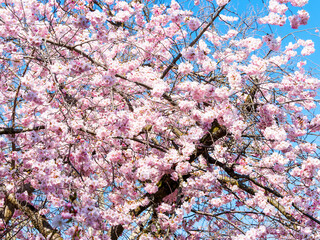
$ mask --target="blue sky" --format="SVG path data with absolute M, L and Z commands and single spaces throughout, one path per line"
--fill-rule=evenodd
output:
M 310 14 L 310 17 L 308 25 L 304 27 L 304 26 L 300 28 L 302 29 L 315 28 L 319 28 L 320 31 L 320 1 L 318 0 L 309 0 L 309 4 L 306 5 L 304 9 Z M 316 52 L 308 58 L 310 59 L 310 60 L 316 64 L 317 64 L 319 69 L 315 71 L 319 74 L 317 77 L 320 77 L 320 33 L 315 33 L 314 30 L 309 32 L 315 35 L 315 36 L 305 34 L 304 33 L 305 37 L 310 37 L 315 43 Z
M 304 9 L 311 15 L 307 26 L 301 26 L 297 29 L 292 29 L 288 20 L 285 26 L 281 27 L 277 26 L 271 26 L 274 32 L 276 37 L 278 36 L 283 37 L 290 33 L 295 33 L 285 40 L 295 42 L 294 37 L 303 39 L 304 40 L 312 39 L 315 44 L 316 52 L 310 56 L 308 56 L 304 59 L 307 61 L 309 67 L 314 68 L 316 74 L 319 79 L 320 77 L 320 32 L 316 33 L 315 30 L 317 27 L 320 31 L 320 0 L 309 0 L 309 3 L 302 8 L 297 7 L 293 7 L 288 3 L 289 9 L 286 14 L 288 18 L 291 14 L 296 14 L 298 10 Z M 261 11 L 263 7 L 263 1 L 267 5 L 269 1 L 267 0 L 231 0 L 230 4 L 235 11 L 242 12 L 249 11 L 247 10 L 253 8 L 257 11 Z M 268 28 L 263 29 L 268 32 Z M 290 13 L 290 10 L 293 11 Z
M 314 41 L 316 50 L 315 53 L 310 56 L 304 57 L 306 58 L 302 59 L 307 61 L 307 67 L 312 68 L 313 75 L 318 78 L 320 78 L 320 32 L 316 33 L 315 30 L 318 27 L 320 31 L 320 0 L 309 0 L 309 3 L 302 8 L 305 10 L 310 14 L 310 18 L 307 26 L 301 26 L 297 29 L 292 29 L 288 20 L 285 26 L 281 27 L 277 26 L 271 26 L 276 37 L 278 36 L 283 37 L 290 33 L 295 33 L 289 37 L 284 41 L 288 42 L 295 42 L 296 39 L 299 38 L 306 40 L 310 39 Z M 260 12 L 264 9 L 263 2 L 266 6 L 270 0 L 232 0 L 227 7 L 240 14 L 245 12 L 249 15 L 253 13 L 252 10 L 253 9 L 258 12 Z M 176 0 L 177 2 L 182 3 L 184 8 L 191 10 L 196 14 L 198 7 L 194 7 L 193 1 L 184 1 Z M 291 4 L 287 4 L 290 10 L 286 12 L 287 17 L 292 14 L 296 14 L 301 8 L 297 7 L 292 7 Z M 161 4 L 170 5 L 171 0 L 157 0 L 156 3 Z M 264 30 L 269 33 L 271 33 L 267 26 L 264 26 Z M 227 12 L 223 11 L 222 14 L 231 15 Z M 205 2 L 204 0 L 200 0 L 200 9 L 201 7 L 201 2 Z M 215 0 L 211 1 L 215 3 Z

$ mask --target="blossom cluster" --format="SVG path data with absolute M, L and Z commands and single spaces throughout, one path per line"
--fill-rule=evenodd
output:
M 301 58 L 315 52 L 315 44 L 312 40 L 291 38 L 288 42 L 279 36 L 260 32 L 260 24 L 270 24 L 271 32 L 286 23 L 289 8 L 306 6 L 308 0 L 270 0 L 267 6 L 268 15 L 259 19 L 258 23 L 248 26 L 229 10 L 231 0 L 194 1 L 195 5 L 206 4 L 213 12 L 191 12 L 189 6 L 173 0 L 167 5 L 159 5 L 152 1 L 132 1 L 110 0 L 101 1 L 67 0 L 29 1 L 12 0 L 2 2 L 0 10 L 0 178 L 0 210 L 6 212 L 13 204 L 15 212 L 10 219 L 0 214 L 0 236 L 16 228 L 16 222 L 32 217 L 16 234 L 16 238 L 23 239 L 49 238 L 48 231 L 54 238 L 79 239 L 117 239 L 127 234 L 129 238 L 152 239 L 174 238 L 181 239 L 191 238 L 200 239 L 218 238 L 224 234 L 231 239 L 290 238 L 303 239 L 318 239 L 319 227 L 314 220 L 319 214 L 320 181 L 317 136 L 320 129 L 320 116 L 317 112 L 320 81 L 310 74 L 308 62 Z M 292 29 L 307 24 L 310 15 L 300 8 L 297 15 L 288 16 Z M 44 227 L 34 224 L 39 220 Z

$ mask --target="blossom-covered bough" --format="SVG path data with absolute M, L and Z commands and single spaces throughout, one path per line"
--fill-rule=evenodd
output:
M 232 10 L 236 0 L 197 1 L 186 3 L 173 1 L 160 4 L 156 1 L 78 0 L 55 0 L 39 1 L 4 0 L 0 6 L 0 162 L 0 237 L 6 239 L 254 239 L 319 239 L 320 226 L 319 207 L 319 162 L 317 140 L 320 127 L 320 115 L 317 115 L 319 81 L 306 70 L 308 65 L 300 58 L 314 53 L 314 43 L 310 40 L 275 35 L 270 30 L 289 23 L 295 29 L 307 24 L 310 15 L 303 9 L 308 0 L 270 0 L 263 14 L 246 18 Z

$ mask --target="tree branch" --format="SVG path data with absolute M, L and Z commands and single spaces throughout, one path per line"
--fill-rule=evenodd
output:
M 33 225 L 45 238 L 53 240 L 63 240 L 63 239 L 58 231 L 56 230 L 50 225 L 45 217 L 40 215 L 37 209 L 29 203 L 24 202 L 22 203 L 15 198 L 14 194 L 10 194 L 6 197 L 6 201 L 7 201 L 14 206 L 14 208 L 19 210 L 29 217 Z
M 36 131 L 40 130 L 45 129 L 45 126 L 36 126 L 38 127 L 30 128 L 8 128 L 0 129 L 0 135 L 9 134 L 14 134 L 19 133 L 32 131 Z
M 219 15 L 221 11 L 225 8 L 226 5 L 219 7 L 218 9 L 211 20 L 202 30 L 199 34 L 189 45 L 189 47 L 190 47 L 194 46 L 197 42 L 207 30 L 213 23 Z M 182 56 L 182 55 L 180 52 L 172 61 L 169 66 L 165 69 L 161 77 L 161 79 L 163 79 L 169 71 L 173 68 L 176 63 Z

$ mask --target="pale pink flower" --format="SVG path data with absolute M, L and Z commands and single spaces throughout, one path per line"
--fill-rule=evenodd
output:
M 258 22 L 261 24 L 267 24 L 283 26 L 285 24 L 286 20 L 287 19 L 285 15 L 281 15 L 277 13 L 271 12 L 270 11 L 269 15 L 259 19 Z
M 307 4 L 309 0 L 290 0 L 290 1 L 292 5 L 292 6 L 301 7 L 302 7 Z
M 158 188 L 156 185 L 152 184 L 146 184 L 146 185 L 144 189 L 150 194 L 154 194 L 153 193 L 157 192 Z
M 263 40 L 271 50 L 276 51 L 278 51 L 280 49 L 281 43 L 281 39 L 280 37 L 276 38 L 274 38 L 274 35 L 265 35 L 264 37 L 263 35 Z
M 183 175 L 185 175 L 190 172 L 191 168 L 191 166 L 189 162 L 185 161 L 186 162 L 179 162 L 177 165 L 175 170 L 180 174 Z
M 300 19 L 300 24 L 303 25 L 307 25 L 307 23 L 310 17 L 309 13 L 304 10 L 300 10 L 299 12 L 298 10 L 298 15 Z
M 231 87 L 231 89 L 239 90 L 241 88 L 242 82 L 242 78 L 239 72 L 235 70 L 230 70 L 227 75 L 228 80 Z
M 218 98 L 225 99 L 229 97 L 231 93 L 230 94 L 230 90 L 226 87 L 219 87 L 221 88 L 216 88 L 215 91 L 215 93 Z
M 208 59 L 202 62 L 202 67 L 205 73 L 207 74 L 215 70 L 216 70 L 217 66 L 217 63 L 214 61 L 210 59 Z
M 229 38 L 231 38 L 235 36 L 239 33 L 237 30 L 231 29 L 229 31 L 228 29 L 227 36 Z
M 315 52 L 314 42 L 311 40 L 307 40 L 305 41 L 299 41 L 303 44 L 300 45 L 304 46 L 304 47 L 301 52 L 301 55 L 305 56 L 310 55 Z
M 171 3 L 170 7 L 175 10 L 181 9 L 180 8 L 180 7 L 179 3 L 174 0 L 172 0 Z
M 282 128 L 275 125 L 268 127 L 263 131 L 264 136 L 269 140 L 281 141 L 285 141 L 287 137 L 287 135 L 286 131 Z
M 194 101 L 181 100 L 178 105 L 179 105 L 180 109 L 185 112 L 187 112 L 194 108 L 195 107 L 197 103 Z
M 88 28 L 90 24 L 90 21 L 86 18 L 87 17 L 83 15 L 79 15 L 79 16 L 75 22 L 74 23 L 75 26 L 81 28 Z
M 271 12 L 278 13 L 282 15 L 286 14 L 285 13 L 288 9 L 288 7 L 284 4 L 278 4 L 280 3 L 276 0 L 270 0 L 269 3 L 269 9 Z
M 222 6 L 226 5 L 229 1 L 230 0 L 216 0 L 216 2 L 218 6 Z
M 201 23 L 199 19 L 195 18 L 192 18 L 188 20 L 188 25 L 191 31 L 194 31 L 198 29 Z
M 290 24 L 293 29 L 297 29 L 300 25 L 300 20 L 299 16 L 295 15 L 291 16 L 289 16 L 289 18 Z
M 174 23 L 179 23 L 183 21 L 184 17 L 184 14 L 183 16 L 182 11 L 178 10 L 176 10 L 172 12 L 171 15 L 171 21 Z
M 188 60 L 192 61 L 196 60 L 196 56 L 197 56 L 196 50 L 192 47 L 186 47 L 188 48 L 184 48 L 181 53 L 182 53 L 183 56 Z
M 188 62 L 184 63 L 183 61 L 182 63 L 180 63 L 178 68 L 178 72 L 185 74 L 189 74 L 193 69 L 193 65 Z
M 151 91 L 153 96 L 157 97 L 161 97 L 164 93 L 170 89 L 168 85 L 164 82 L 157 82 L 159 83 L 154 84 L 152 91 Z
M 52 220 L 52 227 L 56 228 L 60 228 L 58 229 L 63 230 L 66 226 L 67 224 L 66 219 L 65 219 L 60 215 L 56 215 Z

